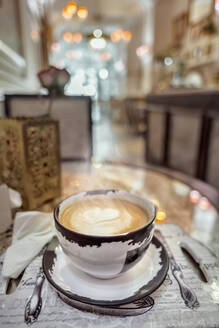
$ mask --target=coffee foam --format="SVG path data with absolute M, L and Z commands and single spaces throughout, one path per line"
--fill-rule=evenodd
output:
M 149 219 L 146 210 L 139 206 L 127 200 L 121 199 L 115 196 L 103 195 L 95 195 L 93 196 L 88 196 L 80 200 L 75 200 L 66 208 L 60 213 L 60 222 L 69 229 L 81 233 L 89 235 L 114 235 L 128 232 L 139 228 L 147 223 Z

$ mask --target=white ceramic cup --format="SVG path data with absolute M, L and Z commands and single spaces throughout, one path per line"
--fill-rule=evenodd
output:
M 54 218 L 57 235 L 61 246 L 66 255 L 70 258 L 74 266 L 83 271 L 97 278 L 108 279 L 115 277 L 133 267 L 142 258 L 150 244 L 152 239 L 155 225 L 156 210 L 156 206 L 148 200 L 126 191 L 116 190 L 94 190 L 73 195 L 62 201 L 54 210 Z M 148 222 L 143 226 L 136 230 L 121 234 L 108 236 L 103 236 L 87 235 L 73 231 L 67 228 L 60 223 L 59 218 L 63 211 L 63 210 L 72 205 L 75 200 L 81 200 L 83 203 L 83 198 L 84 198 L 96 195 L 107 195 L 112 194 L 122 200 L 126 200 L 142 207 L 149 216 Z

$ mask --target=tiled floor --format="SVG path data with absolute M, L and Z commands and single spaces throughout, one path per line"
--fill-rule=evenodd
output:
M 137 136 L 132 133 L 129 128 L 125 123 L 114 123 L 111 119 L 106 117 L 95 123 L 93 127 L 93 133 L 94 155 L 94 159 L 99 160 L 121 160 L 132 163 L 140 164 L 144 163 L 145 143 L 143 136 Z

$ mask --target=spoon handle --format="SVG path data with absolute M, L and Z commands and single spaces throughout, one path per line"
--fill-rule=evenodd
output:
M 45 277 L 41 267 L 37 275 L 35 284 L 33 292 L 26 304 L 25 308 L 25 312 L 24 316 L 26 324 L 31 324 L 36 321 L 41 311 L 42 305 L 42 298 L 41 296 L 42 288 L 45 278 Z

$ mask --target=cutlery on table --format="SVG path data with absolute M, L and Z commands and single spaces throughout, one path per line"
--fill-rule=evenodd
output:
M 25 308 L 25 313 L 24 318 L 25 316 L 25 322 L 28 324 L 30 324 L 36 321 L 41 311 L 42 305 L 42 299 L 41 294 L 42 288 L 45 278 L 42 268 L 41 267 L 37 275 L 36 280 L 35 286 L 33 292 L 31 296 L 27 302 Z
M 184 280 L 184 276 L 182 271 L 179 265 L 176 261 L 164 237 L 160 230 L 156 230 L 156 234 L 158 237 L 163 243 L 166 248 L 169 257 L 171 270 L 173 275 L 177 282 L 178 283 L 181 295 L 184 301 L 186 306 L 192 309 L 198 308 L 200 305 L 198 301 L 197 297 L 195 293 L 190 286 L 187 285 Z

